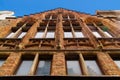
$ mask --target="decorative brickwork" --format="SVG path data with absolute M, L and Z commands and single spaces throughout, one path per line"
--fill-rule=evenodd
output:
M 0 22 L 0 63 L 2 66 L 0 68 L 0 76 L 10 76 L 15 75 L 16 71 L 17 73 L 17 68 L 19 67 L 20 72 L 25 72 L 25 74 L 35 76 L 33 75 L 58 76 L 74 76 L 72 75 L 79 76 L 85 75 L 92 76 L 90 75 L 111 76 L 116 76 L 120 75 L 120 71 L 119 68 L 120 64 L 113 61 L 115 60 L 120 61 L 120 37 L 119 39 L 120 30 L 119 26 L 115 22 L 119 19 L 114 17 L 114 19 L 109 14 L 109 18 L 105 17 L 93 16 L 89 14 L 81 13 L 76 11 L 64 9 L 62 8 L 58 8 L 56 9 L 50 10 L 43 12 L 29 15 L 21 17 L 22 18 L 11 18 L 7 19 L 4 21 Z M 7 55 L 10 54 L 8 58 L 6 59 L 4 63 L 2 64 L 2 60 L 5 57 L 2 55 Z M 77 67 L 71 63 L 75 61 L 78 64 Z M 77 70 L 81 70 L 80 74 L 79 72 L 78 74 Z M 68 63 L 72 66 L 67 67 Z M 19 65 L 21 60 L 23 60 L 22 61 L 21 65 Z M 25 69 L 25 71 L 20 69 L 20 68 Z M 71 60 L 67 62 L 67 66 L 66 63 L 67 60 Z M 93 70 L 96 68 L 98 70 Z M 48 61 L 48 63 L 46 62 L 44 61 Z M 91 63 L 93 64 L 89 64 L 89 62 Z M 27 65 L 25 64 L 29 64 L 29 66 Z M 71 74 L 67 74 L 67 73 L 67 72 Z
M 21 53 L 11 53 L 10 55 L 4 63 L 0 68 L 0 76 L 2 76 L 13 75 L 16 71 L 18 67 L 19 63 L 20 65 L 21 57 Z
M 56 36 L 55 37 L 56 41 L 55 39 L 56 43 L 56 48 L 58 49 L 65 48 L 63 47 L 64 41 L 63 43 L 64 34 L 62 22 L 62 14 L 58 14 L 58 17 L 56 27 Z
M 100 52 L 96 54 L 98 55 L 97 56 L 100 67 L 101 68 L 103 73 L 106 75 L 120 75 L 120 71 L 116 64 L 114 62 L 111 58 L 107 53 Z
M 66 70 L 65 57 L 64 53 L 59 53 L 61 52 L 54 54 L 53 57 L 52 64 L 51 75 L 54 76 L 65 76 L 66 74 Z

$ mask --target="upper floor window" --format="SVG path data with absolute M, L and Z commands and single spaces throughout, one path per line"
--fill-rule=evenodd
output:
M 11 38 L 14 34 L 12 31 L 6 38 Z
M 18 38 L 23 38 L 26 34 L 26 32 L 22 32 L 19 36 Z
M 112 37 L 112 35 L 111 35 L 107 32 L 106 31 L 104 32 L 108 37 Z
M 83 38 L 84 36 L 82 32 L 75 32 L 76 37 L 79 38 Z
M 47 32 L 46 38 L 54 38 L 54 32 Z
M 71 32 L 64 32 L 64 38 L 72 38 L 73 36 Z
M 35 38 L 42 38 L 43 32 L 37 32 L 37 35 L 36 33 Z
M 94 31 L 93 34 L 96 36 L 94 37 L 100 38 L 101 36 L 99 33 Z

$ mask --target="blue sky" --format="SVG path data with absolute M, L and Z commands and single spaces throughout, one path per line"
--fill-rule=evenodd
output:
M 98 10 L 119 10 L 120 8 L 120 0 L 0 0 L 0 10 L 10 10 L 15 12 L 15 16 L 19 16 L 28 15 L 34 13 L 43 11 L 53 9 L 60 7 L 68 9 L 70 9 L 82 12 L 93 14 L 95 14 L 95 11 Z

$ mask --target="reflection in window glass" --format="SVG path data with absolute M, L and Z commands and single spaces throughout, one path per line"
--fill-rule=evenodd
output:
M 35 38 L 42 38 L 43 32 L 37 32 L 37 35 L 36 33 Z
M 71 32 L 64 32 L 64 37 L 67 38 L 72 38 L 73 37 Z
M 2 64 L 3 64 L 5 60 L 0 60 L 0 66 L 2 66 Z
M 79 38 L 83 38 L 84 36 L 82 32 L 75 32 L 76 37 Z
M 96 61 L 94 60 L 85 60 L 86 65 L 88 70 L 89 75 L 102 75 L 101 70 L 100 72 L 99 66 L 98 66 Z
M 79 61 L 75 60 L 74 61 L 68 60 L 67 61 L 67 67 L 68 75 L 77 76 L 78 76 L 82 74 L 81 71 Z
M 18 71 L 17 71 L 16 75 L 28 75 L 29 72 L 31 68 L 33 61 L 31 60 L 23 60 L 20 66 L 19 67 Z
M 23 38 L 25 36 L 26 32 L 22 32 L 19 36 L 18 38 Z
M 114 61 L 119 68 L 120 68 L 120 60 L 114 60 Z
M 47 32 L 46 38 L 54 38 L 54 32 Z
M 50 75 L 50 71 L 51 61 L 49 60 L 41 60 L 40 62 L 39 60 L 38 68 L 36 74 L 37 75 Z
M 108 37 L 112 37 L 108 32 L 104 32 Z
M 12 32 L 5 38 L 9 38 L 15 34 Z
M 93 32 L 93 33 L 97 38 L 100 37 L 101 37 L 99 33 L 97 32 Z

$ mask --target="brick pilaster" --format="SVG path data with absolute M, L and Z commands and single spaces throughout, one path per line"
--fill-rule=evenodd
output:
M 120 75 L 120 71 L 116 64 L 114 62 L 111 58 L 107 53 L 105 53 L 99 52 L 101 53 L 97 53 L 97 56 L 98 62 L 102 71 L 105 75 Z
M 52 67 L 51 71 L 51 75 L 54 76 L 65 76 L 66 74 L 66 70 L 65 57 L 64 53 L 57 53 L 53 55 Z
M 15 72 L 21 60 L 21 54 L 19 53 L 11 53 L 10 55 L 0 68 L 0 76 L 13 75 Z
M 56 33 L 55 37 L 56 47 L 58 49 L 63 49 L 64 48 L 63 43 L 64 45 L 64 39 L 63 41 L 64 35 L 63 27 L 62 20 L 62 14 L 58 14 L 58 17 L 56 27 L 56 32 L 54 33 Z

